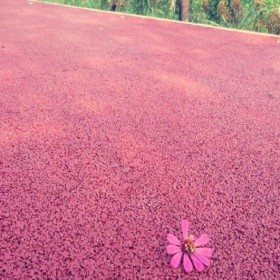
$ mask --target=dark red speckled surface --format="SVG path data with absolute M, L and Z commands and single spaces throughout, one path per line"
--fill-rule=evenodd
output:
M 30 5 L 24 0 L 3 0 L 0 6 L 0 279 L 237 279 L 278 279 L 280 252 L 279 246 L 280 116 L 280 46 L 274 38 L 157 21 L 53 6 L 35 3 Z M 185 275 L 182 268 L 174 271 L 169 268 L 170 257 L 165 252 L 167 232 L 180 236 L 180 220 L 188 217 L 194 234 L 208 233 L 211 237 L 210 246 L 215 248 L 211 267 L 201 274 L 195 273 Z

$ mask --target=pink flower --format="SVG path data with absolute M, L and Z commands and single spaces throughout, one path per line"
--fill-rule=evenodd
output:
M 181 226 L 182 224 L 182 229 L 184 241 L 182 245 L 180 240 L 172 234 L 169 233 L 167 236 L 167 239 L 170 244 L 166 248 L 168 254 L 173 255 L 170 263 L 172 268 L 177 268 L 180 264 L 182 258 L 183 256 L 183 264 L 185 271 L 189 273 L 193 270 L 193 266 L 199 272 L 203 271 L 205 266 L 210 266 L 210 259 L 212 255 L 212 249 L 204 247 L 200 247 L 208 243 L 209 239 L 207 234 L 202 234 L 199 238 L 195 238 L 193 235 L 189 234 L 189 223 L 187 220 L 183 220 Z

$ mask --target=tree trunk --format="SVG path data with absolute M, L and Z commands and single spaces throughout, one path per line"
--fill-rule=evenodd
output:
M 190 0 L 180 0 L 180 20 L 185 21 L 189 21 L 189 14 L 190 4 Z
M 117 0 L 113 0 L 112 3 L 111 7 L 111 11 L 116 11 L 117 5 Z
M 111 2 L 111 11 L 116 11 L 119 7 L 123 5 L 124 0 L 108 0 L 106 1 Z

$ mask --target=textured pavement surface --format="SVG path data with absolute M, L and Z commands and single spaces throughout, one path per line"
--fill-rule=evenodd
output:
M 280 250 L 279 246 L 280 122 L 280 46 L 276 38 L 103 13 L 29 2 L 22 0 L 3 0 L 0 7 L 0 279 L 243 279 L 279 279 Z M 209 233 L 211 240 L 209 245 L 215 249 L 211 267 L 202 273 L 185 274 L 182 268 L 173 271 L 169 266 L 170 258 L 165 251 L 167 233 L 171 232 L 181 237 L 180 222 L 184 218 L 189 219 L 194 234 Z

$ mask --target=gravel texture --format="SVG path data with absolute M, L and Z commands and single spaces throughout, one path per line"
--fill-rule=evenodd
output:
M 280 250 L 279 246 L 280 124 L 280 45 L 275 37 L 247 34 L 106 13 L 82 10 L 17 0 L 3 0 L 0 7 L 0 279 L 79 279 L 228 279 L 253 279 L 268 280 L 279 279 Z M 185 218 L 190 220 L 192 233 L 199 235 L 206 231 L 211 237 L 210 245 L 214 250 L 211 267 L 202 273 L 185 274 L 182 268 L 173 271 L 169 266 L 170 257 L 166 253 L 166 236 L 170 232 L 180 237 L 180 221 Z

